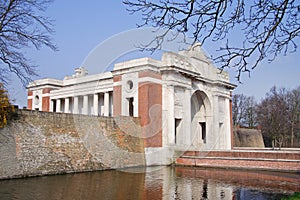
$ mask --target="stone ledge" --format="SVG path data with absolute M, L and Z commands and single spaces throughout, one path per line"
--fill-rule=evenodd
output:
M 214 151 L 187 151 L 180 157 L 175 160 L 175 165 L 182 165 L 186 166 L 215 168 L 238 169 L 262 170 L 275 171 L 293 172 L 300 173 L 300 154 L 296 151 L 284 151 L 276 152 L 252 150 L 248 149 L 243 151 L 242 150 Z
M 243 158 L 254 158 L 273 159 L 277 159 L 300 160 L 300 151 L 272 151 L 244 150 L 229 150 L 225 151 L 187 151 L 182 155 L 184 156 L 205 157 L 218 157 L 225 158 L 223 157 Z
M 246 160 L 259 161 L 263 161 L 280 162 L 298 162 L 300 165 L 300 160 L 284 159 L 276 159 L 260 158 L 245 158 L 229 157 L 205 157 L 189 156 L 183 156 L 180 158 L 189 158 L 194 159 L 192 158 L 199 159 L 205 159 L 222 160 Z

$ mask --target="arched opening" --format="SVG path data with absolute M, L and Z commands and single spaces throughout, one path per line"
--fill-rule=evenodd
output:
M 36 95 L 34 99 L 34 110 L 40 111 L 39 110 L 40 104 L 40 100 L 38 95 Z
M 204 147 L 206 144 L 208 140 L 209 132 L 210 121 L 208 119 L 209 114 L 211 111 L 210 102 L 207 95 L 202 91 L 198 90 L 196 91 L 195 91 L 191 97 L 191 142 L 194 147 L 199 148 Z

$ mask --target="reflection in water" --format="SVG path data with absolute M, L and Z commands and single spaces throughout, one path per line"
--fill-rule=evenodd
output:
M 196 168 L 168 167 L 148 168 L 146 173 L 132 173 L 114 170 L 64 175 L 11 180 L 4 180 L 0 181 L 0 199 L 10 199 L 14 200 L 39 199 L 55 200 L 64 199 L 185 199 L 263 199 L 279 199 L 300 190 L 298 183 L 300 176 L 299 174 L 280 173 L 244 171 L 236 171 Z
M 206 199 L 208 198 L 207 191 L 207 180 L 205 179 L 203 183 L 202 196 L 205 200 Z

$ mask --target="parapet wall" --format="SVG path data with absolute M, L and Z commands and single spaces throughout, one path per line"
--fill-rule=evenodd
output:
M 122 168 L 134 166 L 145 166 L 144 142 L 140 134 L 142 132 L 135 127 L 140 127 L 140 122 L 138 118 L 122 117 L 111 118 L 57 113 L 51 113 L 21 110 L 18 119 L 13 121 L 7 126 L 0 130 L 0 179 L 9 178 L 65 173 L 110 169 Z
M 181 165 L 199 167 L 207 167 L 218 168 L 235 169 L 260 170 L 292 172 L 300 173 L 300 157 L 299 150 L 280 151 L 264 150 L 256 150 L 246 149 L 244 150 L 218 151 L 190 151 L 184 152 L 182 156 L 176 159 L 175 164 L 177 165 Z

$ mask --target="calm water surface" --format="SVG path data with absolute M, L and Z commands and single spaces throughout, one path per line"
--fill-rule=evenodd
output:
M 96 199 L 183 199 L 231 199 L 243 199 L 248 200 L 257 199 L 261 200 L 268 199 L 280 199 L 300 190 L 299 182 L 300 178 L 300 174 L 284 173 L 223 170 L 194 168 L 174 167 L 157 167 L 155 168 L 147 168 L 146 171 L 142 169 L 132 169 L 124 171 L 113 170 L 63 175 L 0 181 L 0 199 L 24 200 L 39 199 L 51 200 L 70 199 L 85 199 L 89 200 Z

